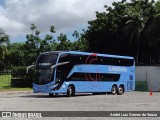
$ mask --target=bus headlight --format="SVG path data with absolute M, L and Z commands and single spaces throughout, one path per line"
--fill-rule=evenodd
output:
M 65 87 L 65 85 L 62 85 L 63 90 Z

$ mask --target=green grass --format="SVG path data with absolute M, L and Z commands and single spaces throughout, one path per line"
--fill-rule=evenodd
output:
M 138 91 L 147 91 L 147 82 L 145 81 L 136 81 L 136 83 L 135 90 Z
M 0 88 L 0 92 L 5 91 L 32 91 L 32 88 L 19 88 L 7 87 L 2 87 L 4 88 Z
M 32 91 L 32 88 L 17 88 L 13 87 L 15 88 L 11 87 L 11 75 L 0 75 L 0 91 Z
M 10 86 L 11 80 L 11 75 L 0 75 L 0 88 L 6 87 Z

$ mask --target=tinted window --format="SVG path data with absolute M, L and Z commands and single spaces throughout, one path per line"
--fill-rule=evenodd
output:
M 37 66 L 41 67 L 42 66 L 51 66 L 55 64 L 57 60 L 57 55 L 55 54 L 41 54 L 38 59 L 37 62 Z
M 83 55 L 71 54 L 62 54 L 59 59 L 58 63 L 66 62 L 70 61 L 68 62 L 70 63 L 62 65 L 57 67 L 57 71 L 60 71 L 61 72 L 64 79 L 65 79 L 73 67 L 78 64 L 85 64 L 84 59 L 82 56 Z
M 89 73 L 91 74 L 85 73 L 75 73 L 71 75 L 68 79 L 69 81 L 73 81 L 71 80 L 76 81 L 118 81 L 120 77 L 120 74 L 108 74 L 94 73 Z
M 132 59 L 116 58 L 106 57 L 97 57 L 99 58 L 98 61 L 99 62 L 104 65 L 109 65 L 122 66 L 133 66 L 134 62 L 134 60 Z

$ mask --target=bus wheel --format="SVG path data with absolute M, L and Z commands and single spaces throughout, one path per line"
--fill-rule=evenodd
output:
M 74 92 L 71 86 L 69 86 L 67 90 L 67 97 L 71 97 L 74 93 L 72 92 Z
M 53 93 L 49 93 L 49 96 L 52 97 L 55 95 Z
M 117 93 L 117 95 L 122 95 L 124 92 L 124 87 L 123 86 L 119 86 Z
M 111 94 L 114 95 L 117 93 L 117 88 L 114 84 L 111 89 Z
M 92 93 L 92 95 L 98 95 L 98 93 Z

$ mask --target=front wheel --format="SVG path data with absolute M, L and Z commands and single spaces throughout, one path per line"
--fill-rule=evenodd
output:
M 50 98 L 51 97 L 58 96 L 58 93 L 49 93 Z
M 55 95 L 53 93 L 49 93 L 49 96 L 52 97 Z
M 67 96 L 70 97 L 75 95 L 75 92 L 72 86 L 69 86 L 67 90 Z

